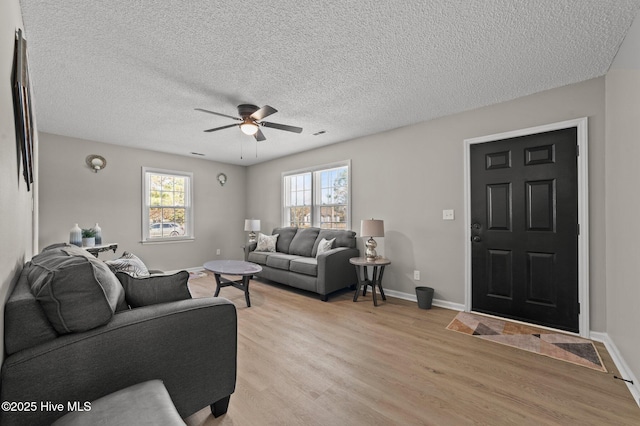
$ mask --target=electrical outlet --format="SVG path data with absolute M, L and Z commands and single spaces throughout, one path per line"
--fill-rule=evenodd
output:
M 454 220 L 454 210 L 452 209 L 448 209 L 450 210 L 443 210 L 443 220 Z
M 216 251 L 216 255 L 221 255 L 221 249 L 217 249 Z
M 420 279 L 420 271 L 418 270 L 414 270 L 414 280 L 419 281 Z

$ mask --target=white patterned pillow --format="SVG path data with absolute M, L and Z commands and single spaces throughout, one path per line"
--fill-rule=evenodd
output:
M 145 264 L 138 257 L 131 253 L 125 251 L 121 257 L 117 259 L 105 261 L 106 264 L 115 272 L 124 272 L 135 277 L 142 277 L 149 276 L 150 274 Z
M 279 234 L 272 235 L 270 236 L 259 233 L 258 237 L 257 244 L 255 251 L 266 252 L 276 252 L 276 242 Z
M 333 248 L 333 244 L 335 240 L 335 238 L 329 239 L 331 240 L 327 240 L 323 237 L 319 244 L 317 250 L 316 258 L 321 255 L 321 254 L 330 250 Z

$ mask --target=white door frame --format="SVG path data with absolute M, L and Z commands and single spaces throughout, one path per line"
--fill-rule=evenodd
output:
M 577 127 L 577 141 L 579 152 L 577 159 L 578 187 L 578 219 L 580 232 L 578 238 L 578 300 L 580 304 L 579 323 L 579 335 L 588 339 L 590 334 L 589 309 L 589 253 L 588 182 L 588 121 L 587 117 L 507 132 L 468 139 L 464 139 L 464 162 L 465 232 L 465 311 L 470 313 L 472 297 L 471 276 L 471 215 L 470 198 L 471 194 L 470 167 L 470 151 L 471 145 L 567 128 Z

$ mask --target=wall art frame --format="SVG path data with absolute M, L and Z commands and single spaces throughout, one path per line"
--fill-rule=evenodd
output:
M 13 86 L 14 104 L 14 111 L 16 135 L 16 140 L 18 147 L 18 164 L 22 163 L 23 175 L 26 183 L 27 191 L 30 191 L 34 181 L 34 145 L 35 131 L 28 66 L 27 55 L 27 43 L 23 36 L 21 29 L 17 29 L 16 34 L 14 64 Z

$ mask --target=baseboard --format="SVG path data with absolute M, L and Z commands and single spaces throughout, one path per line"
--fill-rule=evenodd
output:
M 607 333 L 591 331 L 590 334 L 590 339 L 603 343 L 611 356 L 622 378 L 633 382 L 634 383 L 625 382 L 636 403 L 637 403 L 640 408 L 640 383 L 631 370 L 620 353 L 617 347 Z
M 197 267 L 185 268 L 174 270 L 168 271 L 164 271 L 165 274 L 169 275 L 174 274 L 181 271 L 185 270 L 188 272 L 197 272 L 204 271 L 204 268 L 201 266 Z
M 464 304 L 461 304 L 439 299 L 434 298 L 431 305 L 435 306 L 458 311 L 464 311 Z M 401 292 L 384 288 L 385 295 L 401 299 L 410 301 L 417 302 L 417 296 L 414 294 Z

